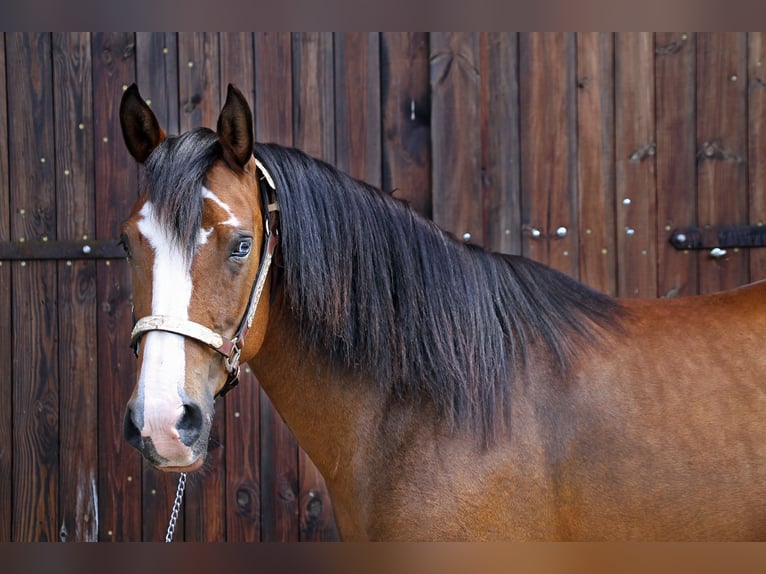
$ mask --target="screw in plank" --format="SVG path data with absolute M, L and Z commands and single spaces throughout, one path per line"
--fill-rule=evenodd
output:
M 467 232 L 463 234 L 463 238 L 465 241 L 469 241 L 471 238 L 471 234 L 468 232 Z
M 540 230 L 536 228 L 533 228 L 531 231 L 531 236 L 534 238 L 540 238 L 542 234 Z
M 556 234 L 559 238 L 563 238 L 567 236 L 568 232 L 567 228 L 565 226 L 561 226 L 556 230 Z

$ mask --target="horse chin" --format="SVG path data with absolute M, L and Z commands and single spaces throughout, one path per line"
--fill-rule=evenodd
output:
M 203 465 L 205 458 L 205 454 L 200 454 L 196 460 L 189 465 L 183 466 L 162 466 L 156 467 L 161 471 L 169 473 L 186 473 L 193 472 L 197 470 Z

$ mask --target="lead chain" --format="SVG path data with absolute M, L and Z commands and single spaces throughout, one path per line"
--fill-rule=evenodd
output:
M 165 539 L 165 543 L 169 543 L 172 542 L 176 524 L 183 499 L 183 495 L 186 484 L 186 472 L 180 473 L 177 489 L 174 502 Z

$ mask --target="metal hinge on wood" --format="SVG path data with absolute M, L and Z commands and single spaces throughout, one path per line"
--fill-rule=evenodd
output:
M 766 225 L 721 225 L 719 226 L 687 227 L 677 228 L 671 232 L 670 241 L 672 246 L 679 250 L 696 249 L 694 250 L 757 247 L 766 247 Z
M 0 260 L 67 260 L 90 259 L 121 259 L 125 257 L 124 249 L 113 239 L 106 240 L 76 240 L 0 242 Z

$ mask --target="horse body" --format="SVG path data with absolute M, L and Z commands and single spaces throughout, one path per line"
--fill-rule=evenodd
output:
M 161 470 L 195 470 L 203 463 L 215 398 L 240 359 L 249 363 L 266 393 L 327 481 L 341 537 L 351 540 L 717 540 L 766 538 L 766 358 L 759 352 L 766 335 L 766 283 L 725 293 L 673 300 L 617 302 L 543 266 L 521 258 L 490 254 L 454 239 L 392 199 L 300 153 L 273 146 L 253 146 L 251 111 L 240 94 L 231 88 L 215 132 L 202 130 L 167 139 L 133 86 L 124 96 L 120 117 L 129 151 L 148 168 L 142 196 L 123 230 L 133 269 L 135 311 L 141 327 L 137 333 L 139 378 L 125 416 L 125 437 Z M 272 225 L 280 234 L 272 271 L 251 253 L 270 253 Z M 252 328 L 243 340 L 230 336 L 253 308 Z M 175 283 L 184 286 L 183 300 L 168 295 Z M 262 294 L 251 286 L 268 273 Z M 267 184 L 276 193 L 258 201 Z

